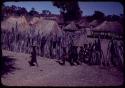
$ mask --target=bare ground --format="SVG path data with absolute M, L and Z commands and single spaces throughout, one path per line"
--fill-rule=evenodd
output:
M 11 73 L 4 75 L 3 76 L 1 80 L 2 80 L 3 85 L 12 86 L 115 86 L 122 85 L 123 81 L 123 73 L 119 71 L 112 67 L 108 68 L 102 68 L 99 66 L 90 66 L 86 64 L 79 65 L 75 66 L 69 66 L 71 65 L 67 62 L 65 66 L 63 66 L 59 65 L 56 61 L 56 59 L 50 59 L 38 56 L 37 59 L 39 66 L 40 67 L 35 66 L 31 67 L 29 66 L 28 62 L 30 59 L 30 55 L 28 54 L 11 52 L 9 51 L 3 50 L 3 54 L 4 56 L 8 56 L 8 55 L 13 57 L 17 60 L 15 60 L 15 66 L 20 69 L 17 69 Z

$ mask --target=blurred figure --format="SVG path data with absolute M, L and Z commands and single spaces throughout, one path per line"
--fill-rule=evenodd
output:
M 100 60 L 99 56 L 99 52 L 98 41 L 95 41 L 95 60 L 96 58 L 95 64 L 97 64 L 98 66 L 99 62 L 99 58 Z
M 63 47 L 63 51 L 62 58 L 62 62 L 58 61 L 57 62 L 61 65 L 65 65 L 65 62 L 68 57 L 67 58 L 66 47 Z
M 90 52 L 89 57 L 90 63 L 88 64 L 93 65 L 95 61 L 93 55 L 93 54 L 95 51 L 94 52 L 95 45 L 96 44 L 92 43 L 90 48 Z
M 68 61 L 72 67 L 73 64 L 74 66 L 73 59 L 73 55 L 74 57 L 73 52 L 73 46 L 70 46 L 68 52 Z
M 46 43 L 46 39 L 44 35 L 41 40 L 40 44 L 41 56 L 44 56 L 44 47 Z
M 68 60 L 71 66 L 76 64 L 74 64 L 75 62 L 78 66 L 80 63 L 78 61 L 78 55 L 77 50 L 77 46 L 72 46 L 70 47 L 68 52 L 69 56 Z
M 52 54 L 52 58 L 56 58 L 56 52 L 57 42 L 55 38 L 53 41 Z
M 115 66 L 116 66 L 116 60 L 117 56 L 116 47 L 113 36 L 109 43 L 108 48 L 109 59 L 110 59 L 112 65 Z
M 88 63 L 89 59 L 88 54 L 88 48 L 87 44 L 84 44 L 83 55 L 84 59 L 83 60 L 84 63 Z
M 102 52 L 101 47 L 100 39 L 99 37 L 97 41 L 95 41 L 95 53 L 94 51 L 95 55 L 95 63 L 96 65 L 100 65 L 101 63 L 100 64 L 102 56 Z
M 124 60 L 123 56 L 124 52 L 123 47 L 124 46 L 123 43 L 124 42 L 120 42 L 119 49 L 119 54 L 121 55 L 119 55 L 121 59 L 123 65 Z
M 79 61 L 82 62 L 83 62 L 84 56 L 84 50 L 83 46 L 80 47 L 79 56 Z
M 107 64 L 104 63 L 106 63 L 104 59 L 104 55 L 102 50 L 101 47 L 101 40 L 100 42 L 101 39 L 99 35 L 97 43 L 98 49 L 97 48 L 98 54 L 98 62 L 99 60 L 98 64 L 102 66 Z
M 72 48 L 73 48 L 72 56 L 73 60 L 73 63 L 76 63 L 78 66 L 80 64 L 78 60 L 78 57 L 77 46 L 73 46 Z
M 92 55 L 92 43 L 89 43 L 88 52 L 88 59 L 89 59 L 88 63 L 90 66 L 91 62 L 92 57 L 91 59 Z
M 52 38 L 50 41 L 49 50 L 49 55 L 51 59 L 52 57 L 52 45 L 53 47 Z
M 32 46 L 31 59 L 31 61 L 29 61 L 30 66 L 34 66 L 36 64 L 34 64 L 35 62 L 38 67 L 38 65 L 36 57 L 36 52 L 35 47 L 37 46 Z

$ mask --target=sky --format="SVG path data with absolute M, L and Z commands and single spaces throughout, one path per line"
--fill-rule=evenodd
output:
M 79 1 L 78 3 L 80 8 L 83 12 L 82 16 L 91 15 L 95 12 L 93 11 L 100 11 L 104 13 L 106 15 L 114 15 L 112 14 L 118 15 L 123 14 L 123 7 L 121 3 L 117 2 L 81 2 Z M 48 10 L 52 12 L 50 13 L 56 14 L 60 14 L 60 9 L 56 8 L 58 7 L 53 6 L 52 2 L 50 1 L 40 1 L 42 2 L 38 1 L 24 1 L 22 2 L 5 2 L 4 4 L 7 6 L 15 5 L 16 6 L 24 7 L 29 11 L 32 9 L 30 8 L 35 8 L 35 10 L 41 13 L 43 9 L 44 10 Z

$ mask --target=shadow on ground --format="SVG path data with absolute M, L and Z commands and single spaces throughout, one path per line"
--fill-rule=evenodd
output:
M 5 75 L 9 73 L 11 73 L 16 70 L 20 68 L 15 67 L 14 63 L 15 65 L 15 59 L 11 56 L 2 56 L 1 61 L 1 73 L 0 74 L 1 76 Z

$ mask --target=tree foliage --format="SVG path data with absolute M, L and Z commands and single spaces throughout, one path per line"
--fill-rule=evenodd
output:
M 37 16 L 39 14 L 36 10 L 35 12 L 35 8 L 32 8 L 29 13 L 30 16 Z
M 103 12 L 99 11 L 95 11 L 93 15 L 91 16 L 87 16 L 88 21 L 90 22 L 94 20 L 98 20 L 100 22 L 104 21 L 105 17 L 105 14 Z
M 64 21 L 79 20 L 77 19 L 81 18 L 82 11 L 80 9 L 78 3 L 79 2 L 75 0 L 65 1 L 67 0 L 63 1 L 61 1 L 55 0 L 57 1 L 53 1 L 53 5 L 60 9 L 61 14 L 63 15 Z
M 93 18 L 99 20 L 105 19 L 104 18 L 105 16 L 103 12 L 97 11 L 95 11 L 93 15 Z

